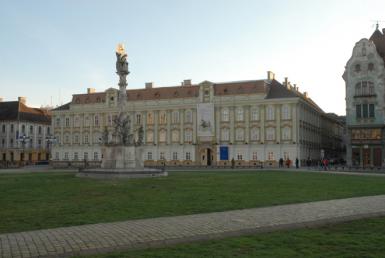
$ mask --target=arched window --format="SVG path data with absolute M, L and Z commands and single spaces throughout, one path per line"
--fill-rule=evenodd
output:
M 251 141 L 259 141 L 260 137 L 260 129 L 256 127 L 252 127 L 254 128 L 251 128 L 250 133 L 250 137 Z
M 229 141 L 230 135 L 229 129 L 227 128 L 223 128 L 222 127 L 221 134 L 222 141 Z
M 236 141 L 244 141 L 244 129 L 242 128 L 237 128 L 236 131 Z
M 274 120 L 275 118 L 274 110 L 274 106 L 267 106 L 266 109 L 266 120 Z
M 281 117 L 283 120 L 287 120 L 291 118 L 290 115 L 290 106 L 288 105 L 283 105 L 281 111 Z
M 148 112 L 147 115 L 147 124 L 153 124 L 153 113 L 152 112 Z
M 275 140 L 275 128 L 271 127 L 270 127 L 266 129 L 266 140 L 272 141 Z
M 291 138 L 291 128 L 289 127 L 285 127 L 283 128 L 282 129 L 282 140 L 290 140 Z
M 259 108 L 257 107 L 253 107 L 251 110 L 251 120 L 254 121 L 258 121 L 259 119 Z
M 240 108 L 237 108 L 236 113 L 236 120 L 238 121 L 242 121 L 244 120 L 243 116 L 244 118 L 244 111 L 242 107 L 238 107 Z
M 370 81 L 359 81 L 355 86 L 355 96 L 366 96 L 375 95 L 374 83 Z
M 161 111 L 159 114 L 159 123 L 162 124 L 166 124 L 167 122 L 166 113 L 165 111 Z
M 186 121 L 184 122 L 188 123 L 192 123 L 192 111 L 191 110 L 187 110 L 185 114 L 185 119 Z
M 179 123 L 179 111 L 173 111 L 172 114 L 172 123 L 174 124 Z
M 154 139 L 153 138 L 153 131 L 147 131 L 147 138 L 146 136 L 147 143 L 152 143 Z
M 159 142 L 166 142 L 166 131 L 165 130 L 161 130 L 159 133 Z
M 227 122 L 229 121 L 229 110 L 228 108 L 224 108 L 223 110 L 222 108 L 222 121 Z
M 171 135 L 172 141 L 173 142 L 178 142 L 179 140 L 179 131 L 177 130 L 173 130 Z

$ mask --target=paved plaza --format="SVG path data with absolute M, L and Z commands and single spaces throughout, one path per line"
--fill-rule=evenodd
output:
M 60 228 L 5 234 L 0 234 L 0 257 L 69 257 L 74 255 L 103 253 L 120 250 L 134 249 L 165 246 L 180 243 L 243 235 L 259 232 L 263 232 L 284 229 L 318 226 L 326 224 L 385 215 L 385 195 L 372 196 L 333 200 L 259 208 L 201 214 L 123 221 L 125 222 L 104 223 Z

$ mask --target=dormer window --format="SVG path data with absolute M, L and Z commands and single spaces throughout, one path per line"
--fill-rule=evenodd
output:
M 360 72 L 361 71 L 361 67 L 360 64 L 356 64 L 355 67 L 355 72 Z

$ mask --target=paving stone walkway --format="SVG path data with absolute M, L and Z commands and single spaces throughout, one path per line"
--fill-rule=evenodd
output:
M 16 233 L 0 234 L 0 257 L 69 257 L 74 255 L 104 253 L 119 250 L 164 246 L 177 243 L 211 239 L 284 229 L 314 226 L 369 217 L 385 216 L 385 195 L 353 198 L 287 205 L 202 214 L 134 220 L 111 223 L 105 223 L 32 231 Z

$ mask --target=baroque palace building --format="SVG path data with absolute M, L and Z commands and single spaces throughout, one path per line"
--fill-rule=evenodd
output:
M 137 131 L 141 125 L 144 130 L 144 158 L 146 166 L 186 166 L 196 165 L 211 166 L 229 166 L 233 157 L 237 166 L 277 166 L 280 158 L 293 160 L 297 158 L 302 162 L 308 159 L 319 160 L 321 153 L 330 158 L 341 158 L 343 125 L 336 117 L 325 113 L 312 101 L 306 93 L 300 93 L 297 87 L 290 84 L 287 80 L 282 84 L 276 81 L 272 72 L 268 72 L 267 79 L 218 83 L 207 81 L 194 85 L 187 79 L 180 86 L 168 87 L 154 87 L 153 83 L 146 83 L 145 88 L 127 90 L 127 102 L 126 111 L 130 117 L 132 130 Z M 71 102 L 52 110 L 52 125 L 57 141 L 52 150 L 52 161 L 55 166 L 82 165 L 87 159 L 87 166 L 97 166 L 101 159 L 101 139 L 105 131 L 113 132 L 113 119 L 119 112 L 117 108 L 118 90 L 112 87 L 103 92 L 96 92 L 89 87 L 87 94 L 74 94 Z
M 3 101 L 0 98 L 0 166 L 16 166 L 23 164 L 34 163 L 38 161 L 49 160 L 51 127 L 51 116 L 49 110 L 42 108 L 33 108 L 26 106 L 26 97 L 19 97 L 18 101 Z
M 384 161 L 385 155 L 384 147 L 385 139 L 384 131 L 385 125 L 385 68 L 384 64 L 385 60 L 385 29 L 380 31 L 377 23 L 377 28 L 369 39 L 363 38 L 355 44 L 352 55 L 346 65 L 343 77 L 346 84 L 346 110 L 347 140 L 347 159 L 348 165 L 363 167 L 380 167 L 385 165 Z

